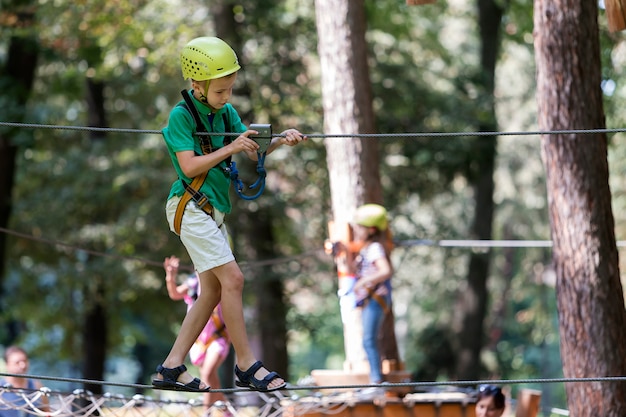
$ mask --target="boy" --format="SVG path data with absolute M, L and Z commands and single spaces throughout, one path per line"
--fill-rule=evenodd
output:
M 201 37 L 188 42 L 181 54 L 181 65 L 184 78 L 191 79 L 191 99 L 208 132 L 237 132 L 241 134 L 230 143 L 228 136 L 194 136 L 196 125 L 189 108 L 178 105 L 171 111 L 168 124 L 163 133 L 172 162 L 179 178 L 172 186 L 166 207 L 166 213 L 171 230 L 178 234 L 197 270 L 202 291 L 184 319 L 179 333 L 169 354 L 163 363 L 157 367 L 158 377 L 152 381 L 155 387 L 195 392 L 207 392 L 211 387 L 190 375 L 183 364 L 186 355 L 206 324 L 218 302 L 222 302 L 223 314 L 237 358 L 235 369 L 237 385 L 260 391 L 272 391 L 285 387 L 286 383 L 277 373 L 268 371 L 252 352 L 248 341 L 243 314 L 242 295 L 244 279 L 229 244 L 224 218 L 230 211 L 228 160 L 232 155 L 243 152 L 252 160 L 257 160 L 258 144 L 248 136 L 259 132 L 247 129 L 234 108 L 228 103 L 240 66 L 235 52 L 221 39 L 213 37 Z M 267 150 L 267 155 L 281 145 L 293 146 L 308 138 L 295 129 L 289 129 L 273 139 Z M 194 201 L 185 202 L 188 195 L 195 195 Z M 196 180 L 206 175 L 204 181 Z

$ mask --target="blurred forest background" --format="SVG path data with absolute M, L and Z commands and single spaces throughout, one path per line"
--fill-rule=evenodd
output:
M 182 2 L 176 0 L 0 1 L 0 121 L 69 126 L 102 126 L 130 131 L 50 129 L 0 126 L 3 190 L 11 190 L 10 211 L 4 210 L 2 279 L 0 297 L 0 344 L 20 343 L 32 354 L 34 375 L 87 376 L 101 374 L 105 380 L 146 383 L 170 347 L 186 307 L 167 298 L 161 261 L 175 254 L 190 264 L 183 247 L 167 226 L 163 208 L 174 174 L 161 135 L 149 131 L 162 129 L 184 83 L 177 58 L 183 45 L 196 36 L 215 35 L 222 18 L 229 15 L 242 67 L 233 102 L 246 123 L 271 123 L 275 132 L 293 126 L 310 135 L 324 133 L 314 8 L 310 2 L 293 0 Z M 399 246 L 394 252 L 394 302 L 398 348 L 415 380 L 453 380 L 459 324 L 454 305 L 465 292 L 469 254 L 486 249 L 422 244 L 421 240 L 470 240 L 474 201 L 468 176 L 479 155 L 469 136 L 426 137 L 390 135 L 400 133 L 478 131 L 487 116 L 483 101 L 476 3 L 454 0 L 412 8 L 397 0 L 367 1 L 367 37 L 377 130 L 390 136 L 372 139 L 379 143 L 384 201 L 391 214 L 391 227 Z M 312 369 L 341 368 L 344 352 L 333 262 L 322 250 L 331 213 L 324 141 L 318 136 L 303 146 L 276 151 L 267 160 L 267 189 L 260 199 L 248 202 L 237 198 L 229 222 L 238 257 L 247 278 L 245 301 L 250 333 L 262 358 L 272 355 L 263 331 L 274 326 L 283 329 L 285 359 L 290 382 L 306 377 Z M 550 247 L 523 248 L 493 248 L 488 283 L 489 301 L 485 320 L 480 378 L 562 378 Z M 501 135 L 498 140 L 495 174 L 493 239 L 543 241 L 550 240 L 544 177 L 538 135 Z M 504 9 L 494 97 L 498 129 L 507 132 L 536 132 L 536 113 L 531 0 L 510 0 Z M 600 15 L 606 119 L 608 128 L 624 128 L 626 42 L 621 33 L 608 33 L 602 9 Z M 617 240 L 625 239 L 626 193 L 626 138 L 622 132 L 610 134 L 609 162 Z M 543 384 L 543 405 L 565 407 L 564 389 L 558 384 Z M 31 89 L 26 93 L 16 87 L 15 77 L 29 78 L 28 68 L 33 68 Z M 242 179 L 255 180 L 254 165 L 241 161 Z M 13 53 L 22 57 L 17 66 L 9 64 Z M 274 304 L 263 303 L 269 293 Z

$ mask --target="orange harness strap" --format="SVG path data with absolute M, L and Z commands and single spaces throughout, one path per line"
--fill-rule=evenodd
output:
M 382 308 L 385 315 L 389 313 L 390 309 L 386 301 L 383 297 L 376 293 L 375 292 L 376 287 L 366 290 L 368 291 L 368 295 L 367 296 L 364 300 L 364 306 L 370 299 L 374 299 Z
M 371 297 L 380 304 L 383 310 L 384 314 L 388 314 L 390 311 L 389 307 L 386 302 L 384 298 L 379 295 L 375 293 L 373 293 L 372 292 Z
M 180 235 L 182 220 L 186 205 L 193 199 L 199 207 L 211 217 L 213 214 L 213 208 L 204 194 L 199 192 L 200 188 L 204 182 L 208 174 L 208 170 L 202 174 L 195 177 L 190 185 L 185 187 L 185 191 L 178 203 L 174 219 L 174 229 L 177 234 Z

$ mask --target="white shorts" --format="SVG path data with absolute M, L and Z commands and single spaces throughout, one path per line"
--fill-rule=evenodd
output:
M 182 220 L 180 238 L 188 253 L 198 274 L 236 260 L 230 247 L 228 233 L 224 221 L 225 214 L 215 209 L 212 217 L 198 207 L 194 202 L 190 201 L 187 205 Z M 166 214 L 170 229 L 174 232 L 174 218 L 180 197 L 173 197 L 166 203 Z

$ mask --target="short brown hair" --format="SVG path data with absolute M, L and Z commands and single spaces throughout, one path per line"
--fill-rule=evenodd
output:
M 21 353 L 27 356 L 28 356 L 25 350 L 20 347 L 15 345 L 10 345 L 12 346 L 7 347 L 4 352 L 4 357 L 5 361 L 8 361 L 9 356 L 14 353 Z

